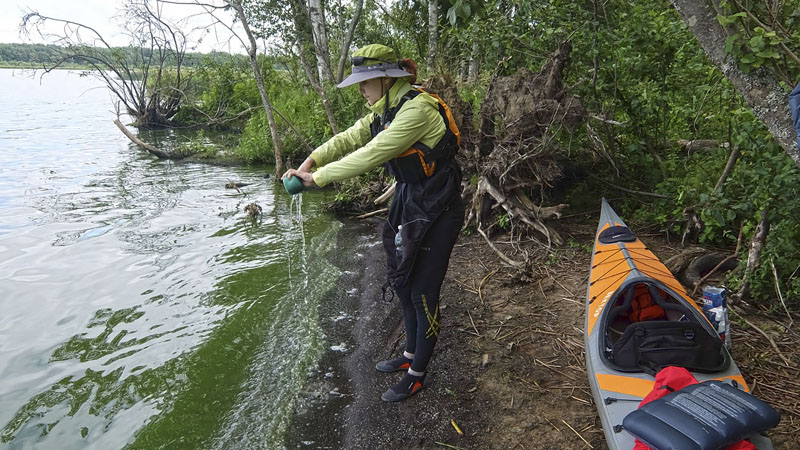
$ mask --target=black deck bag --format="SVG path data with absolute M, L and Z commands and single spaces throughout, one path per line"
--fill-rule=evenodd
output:
M 644 321 L 634 323 L 628 326 L 613 348 L 613 363 L 625 370 L 633 370 L 645 368 L 656 371 L 667 366 L 679 366 L 693 371 L 710 373 L 725 369 L 726 363 L 722 341 L 716 336 L 712 335 L 698 323 L 679 321 Z
M 714 450 L 726 447 L 756 433 L 765 431 L 775 426 L 781 420 L 778 412 L 761 400 L 724 382 L 714 380 L 691 385 L 653 401 L 630 413 L 623 419 L 623 428 L 654 450 Z

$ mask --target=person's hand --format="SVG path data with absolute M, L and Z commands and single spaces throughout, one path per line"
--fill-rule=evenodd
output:
M 302 181 L 303 185 L 306 187 L 311 187 L 316 186 L 312 176 L 311 172 L 307 171 L 302 171 L 294 169 L 288 169 L 281 178 L 282 179 L 294 176 L 298 176 Z
M 297 176 L 301 178 L 305 187 L 311 187 L 315 186 L 312 176 L 310 172 L 312 167 L 315 165 L 315 161 L 309 157 L 296 169 L 289 169 L 282 175 L 281 179 L 293 176 Z

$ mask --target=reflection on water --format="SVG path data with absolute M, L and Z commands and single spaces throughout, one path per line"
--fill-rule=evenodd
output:
M 0 273 L 0 446 L 11 448 L 279 448 L 298 391 L 322 349 L 317 304 L 339 274 L 327 261 L 334 248 L 337 229 L 319 208 L 320 192 L 306 194 L 305 217 L 290 212 L 290 199 L 272 181 L 263 179 L 264 169 L 226 168 L 158 161 L 130 146 L 112 123 L 107 94 L 92 80 L 61 72 L 45 77 L 43 84 L 0 70 L 0 95 L 6 104 L 0 115 Z M 252 201 L 262 205 L 263 217 L 254 223 L 242 209 Z M 223 187 L 230 179 L 250 183 L 240 193 Z

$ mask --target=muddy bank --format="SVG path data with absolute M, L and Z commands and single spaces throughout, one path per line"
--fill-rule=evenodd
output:
M 356 310 L 356 320 L 334 325 L 325 325 L 328 347 L 339 341 L 347 347 L 345 352 L 328 351 L 324 356 L 318 373 L 312 374 L 299 404 L 293 427 L 287 438 L 287 448 L 396 449 L 448 448 L 441 444 L 477 449 L 477 430 L 484 430 L 490 405 L 477 402 L 476 382 L 480 366 L 480 355 L 465 342 L 460 318 L 467 315 L 468 306 L 453 283 L 446 281 L 440 310 L 444 318 L 439 342 L 429 367 L 424 390 L 405 402 L 391 404 L 380 401 L 380 395 L 403 375 L 380 373 L 373 368 L 376 362 L 402 352 L 403 340 L 401 315 L 397 299 L 390 303 L 382 301 L 380 288 L 385 278 L 385 259 L 376 228 L 381 224 L 377 220 L 368 225 L 358 225 L 341 234 L 362 233 L 360 238 L 346 236 L 340 245 L 356 244 L 356 256 L 349 267 L 358 273 L 345 273 L 338 289 L 340 298 L 331 300 L 351 304 Z M 466 432 L 460 436 L 451 423 L 451 418 Z M 342 292 L 351 292 L 350 298 L 340 296 Z

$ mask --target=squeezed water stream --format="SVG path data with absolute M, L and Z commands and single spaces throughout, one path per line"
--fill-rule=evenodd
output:
M 159 161 L 130 145 L 113 124 L 109 95 L 96 80 L 65 72 L 51 73 L 40 82 L 7 69 L 0 74 L 0 197 L 0 448 L 20 449 L 211 448 L 281 448 L 299 391 L 324 349 L 318 306 L 341 274 L 331 261 L 341 224 L 330 218 L 320 205 L 326 192 L 306 192 L 302 209 L 272 180 L 264 180 L 265 168 L 229 168 Z M 263 206 L 263 217 L 254 223 L 242 209 L 253 201 Z M 223 188 L 230 179 L 250 183 L 239 192 Z

